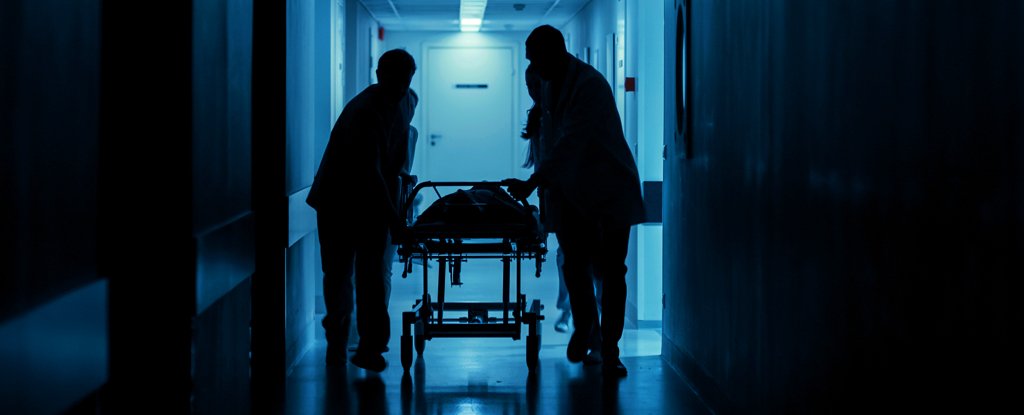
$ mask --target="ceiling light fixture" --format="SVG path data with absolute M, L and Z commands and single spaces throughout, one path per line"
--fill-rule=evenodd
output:
M 465 32 L 470 31 L 474 32 L 479 31 L 482 25 L 484 13 L 487 4 L 487 0 L 461 0 L 460 7 L 460 30 Z

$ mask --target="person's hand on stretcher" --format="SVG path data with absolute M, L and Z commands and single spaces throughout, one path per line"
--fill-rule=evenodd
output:
M 528 180 L 524 181 L 519 179 L 512 178 L 504 180 L 508 187 L 508 192 L 516 199 L 520 201 L 526 200 L 538 186 L 535 175 L 532 175 Z

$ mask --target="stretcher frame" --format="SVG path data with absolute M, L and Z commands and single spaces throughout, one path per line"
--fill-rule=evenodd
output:
M 402 279 L 412 272 L 413 260 L 417 258 L 422 266 L 423 296 L 415 301 L 411 310 L 402 312 L 401 359 L 404 370 L 408 371 L 413 362 L 412 347 L 421 357 L 427 341 L 434 338 L 455 337 L 509 337 L 515 340 L 520 340 L 523 324 L 527 324 L 526 347 L 526 363 L 531 372 L 538 366 L 543 306 L 538 298 L 528 303 L 521 286 L 523 262 L 532 259 L 536 264 L 535 278 L 539 278 L 547 249 L 545 235 L 539 229 L 539 225 L 531 230 L 518 224 L 484 226 L 456 225 L 449 227 L 409 227 L 408 238 L 398 246 L 399 259 L 403 264 Z M 461 263 L 477 259 L 499 259 L 502 263 L 502 302 L 449 302 L 445 300 L 446 283 L 461 285 Z M 509 182 L 464 181 L 432 182 L 428 181 L 417 185 L 400 198 L 407 220 L 411 220 L 413 203 L 418 192 L 425 188 L 431 188 L 441 197 L 438 187 L 461 187 L 483 185 L 507 186 Z M 432 299 L 429 289 L 430 279 L 428 263 L 432 260 L 437 262 L 437 300 Z M 512 262 L 515 262 L 515 298 L 511 297 Z M 530 207 L 527 201 L 521 201 L 525 206 Z

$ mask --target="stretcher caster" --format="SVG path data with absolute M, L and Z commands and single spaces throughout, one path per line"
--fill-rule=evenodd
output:
M 424 336 L 423 322 L 418 322 L 413 326 L 415 327 L 414 332 L 414 344 L 417 355 L 422 355 L 425 348 L 426 340 Z
M 528 325 L 528 334 L 526 337 L 526 344 L 527 348 L 526 352 L 527 364 L 528 368 L 532 373 L 537 366 L 539 359 L 539 353 L 541 341 L 541 330 L 543 317 L 539 312 L 544 308 L 540 303 L 539 299 L 534 299 L 531 304 L 529 311 L 524 313 L 524 320 Z M 520 304 L 526 304 L 525 296 L 521 296 Z
M 401 335 L 401 362 L 403 367 L 405 371 L 408 371 L 412 364 L 412 344 L 413 340 L 411 335 Z
M 540 335 L 528 335 L 526 338 L 526 345 L 527 349 L 526 354 L 526 360 L 528 368 L 531 371 L 535 370 L 539 361 Z

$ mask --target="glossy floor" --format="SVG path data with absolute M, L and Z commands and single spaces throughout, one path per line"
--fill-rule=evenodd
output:
M 544 264 L 541 278 L 533 278 L 534 263 L 524 264 L 523 291 L 528 301 L 538 297 L 545 306 L 539 367 L 531 374 L 526 365 L 525 338 L 437 338 L 427 341 L 423 355 L 416 357 L 412 368 L 406 374 L 400 362 L 400 316 L 423 294 L 422 269 L 416 266 L 410 278 L 402 279 L 396 274 L 391 298 L 392 334 L 389 351 L 385 356 L 390 366 L 381 373 L 368 372 L 351 365 L 336 369 L 326 369 L 324 362 L 325 343 L 320 329 L 314 345 L 291 371 L 288 378 L 285 407 L 288 414 L 583 414 L 606 413 L 641 414 L 705 414 L 709 413 L 683 381 L 660 357 L 660 331 L 657 327 L 626 330 L 620 343 L 623 362 L 630 371 L 626 379 L 604 380 L 599 367 L 569 363 L 564 355 L 569 334 L 555 332 L 553 328 L 559 312 L 555 306 L 559 281 L 551 260 Z M 445 288 L 448 301 L 501 301 L 501 262 L 480 259 L 463 264 L 463 286 Z M 436 296 L 436 269 L 430 269 L 430 292 Z

